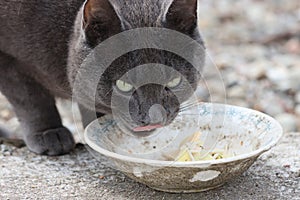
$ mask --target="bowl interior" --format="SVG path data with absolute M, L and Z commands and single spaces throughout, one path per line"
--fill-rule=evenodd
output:
M 140 137 L 123 131 L 122 126 L 115 121 L 112 116 L 107 115 L 91 123 L 87 128 L 85 132 L 85 137 L 87 144 L 100 153 L 110 157 L 114 157 L 120 155 L 130 158 L 139 158 L 149 160 L 156 160 L 165 161 L 172 160 L 179 152 L 180 146 L 197 131 L 201 131 L 201 141 L 203 141 L 204 147 L 209 150 L 217 149 L 225 149 L 232 154 L 237 156 L 242 155 L 246 155 L 254 151 L 264 152 L 276 144 L 282 135 L 282 129 L 276 120 L 260 112 L 244 108 L 233 106 L 219 104 L 203 103 L 191 107 L 178 115 L 171 125 L 156 130 L 150 135 L 146 137 Z

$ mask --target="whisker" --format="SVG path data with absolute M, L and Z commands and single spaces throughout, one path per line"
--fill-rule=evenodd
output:
M 184 108 L 186 107 L 193 106 L 202 102 L 200 99 L 197 99 L 193 101 L 188 101 L 181 104 L 181 107 Z
M 187 110 L 188 110 L 192 107 L 199 105 L 201 102 L 202 101 L 196 101 L 191 103 L 190 103 L 181 107 L 180 108 L 178 114 L 179 115 L 184 113 L 184 115 L 185 114 L 188 115 L 194 115 L 192 114 L 188 114 L 183 112 L 185 112 Z M 196 113 L 195 115 L 197 115 Z
M 104 95 L 106 96 L 111 92 L 113 91 L 113 88 L 112 88 Z
M 181 110 L 188 108 L 189 108 L 196 105 L 197 104 L 191 104 L 189 105 L 181 106 L 180 109 Z
M 182 112 L 189 109 L 190 108 L 198 104 L 196 104 L 195 102 L 195 104 L 191 104 L 180 108 L 179 112 Z

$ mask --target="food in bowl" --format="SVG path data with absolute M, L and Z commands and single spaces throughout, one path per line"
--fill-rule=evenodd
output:
M 180 162 L 198 161 L 205 160 L 215 160 L 232 157 L 234 156 L 233 154 L 229 152 L 225 149 L 212 149 L 214 150 L 205 149 L 204 144 L 203 146 L 203 141 L 200 140 L 201 132 L 199 131 L 192 136 L 192 138 L 187 138 L 188 141 L 184 140 L 182 145 L 181 145 L 179 154 L 178 155 L 175 159 L 175 161 Z

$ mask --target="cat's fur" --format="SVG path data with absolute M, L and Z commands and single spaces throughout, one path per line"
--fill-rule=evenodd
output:
M 17 116 L 20 121 L 24 131 L 24 139 L 30 150 L 40 154 L 57 155 L 69 152 L 74 146 L 74 140 L 69 130 L 62 126 L 61 120 L 55 105 L 54 97 L 71 98 L 72 94 L 72 83 L 84 58 L 97 44 L 114 35 L 123 31 L 140 27 L 164 27 L 179 31 L 188 35 L 203 45 L 197 26 L 197 0 L 87 0 L 67 0 L 61 1 L 33 0 L 0 1 L 0 90 L 7 98 L 13 106 Z M 107 93 L 116 80 L 134 66 L 150 62 L 166 64 L 175 68 L 188 78 L 195 89 L 199 77 L 189 64 L 181 58 L 169 52 L 150 50 L 142 50 L 137 52 L 131 52 L 116 60 L 106 72 L 105 77 L 111 77 L 99 83 L 99 97 L 101 104 L 97 111 L 105 114 L 111 112 L 108 105 L 111 96 Z M 132 114 L 137 124 L 145 125 L 149 123 L 147 113 L 151 105 L 161 103 L 166 106 L 168 121 L 172 120 L 178 112 L 179 104 L 174 99 L 171 92 L 155 85 L 149 85 L 144 88 L 138 88 L 131 101 Z M 84 113 L 90 108 L 82 108 Z M 164 93 L 157 93 L 158 89 Z M 148 101 L 147 105 L 141 103 Z

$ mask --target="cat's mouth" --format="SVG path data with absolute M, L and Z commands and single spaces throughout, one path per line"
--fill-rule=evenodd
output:
M 132 130 L 135 132 L 140 132 L 151 131 L 155 129 L 163 127 L 163 125 L 159 124 L 154 124 L 156 125 L 152 125 L 142 126 L 136 127 Z

